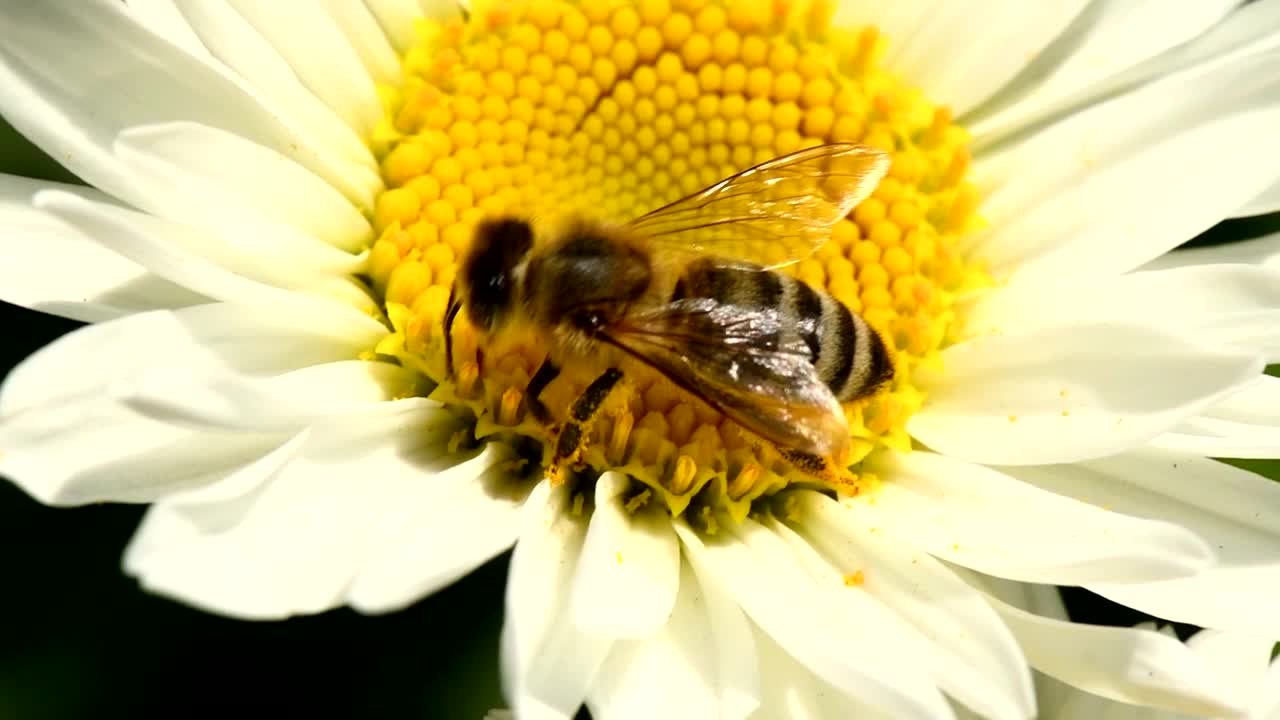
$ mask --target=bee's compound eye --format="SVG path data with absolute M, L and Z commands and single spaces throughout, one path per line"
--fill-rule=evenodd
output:
M 460 279 L 469 291 L 468 313 L 473 324 L 490 329 L 508 312 L 514 301 L 512 290 L 512 271 L 524 259 L 532 246 L 532 230 L 528 223 L 515 219 L 505 218 L 485 223 L 478 227 L 470 250 L 460 267 Z

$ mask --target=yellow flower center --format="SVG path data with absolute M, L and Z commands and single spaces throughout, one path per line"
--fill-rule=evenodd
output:
M 477 416 L 476 435 L 522 435 L 547 443 L 554 432 L 527 413 L 524 393 L 546 350 L 538 338 L 490 347 L 461 316 L 453 331 L 455 378 L 445 378 L 443 319 L 455 269 L 482 218 L 512 214 L 538 219 L 583 215 L 604 221 L 626 221 L 767 159 L 826 142 L 856 142 L 891 152 L 891 171 L 873 194 L 833 228 L 831 240 L 787 272 L 843 303 L 878 329 L 895 354 L 894 384 L 869 399 L 846 405 L 856 463 L 879 446 L 911 449 L 904 425 L 923 399 L 911 381 L 915 366 L 935 359 L 949 335 L 954 294 L 985 279 L 959 255 L 957 239 L 977 225 L 977 192 L 965 179 L 970 159 L 966 132 L 952 123 L 950 113 L 878 66 L 884 40 L 875 29 L 831 28 L 829 3 L 648 0 L 638 3 L 574 3 L 546 0 L 524 3 L 474 3 L 469 18 L 421 24 L 418 43 L 403 56 L 403 86 L 381 88 L 386 115 L 372 139 L 388 188 L 377 201 L 369 274 L 396 332 L 377 351 L 418 369 L 439 384 L 431 397 L 470 408 Z M 660 500 L 677 515 L 696 499 L 701 512 L 745 516 L 753 501 L 795 483 L 814 482 L 714 410 L 656 374 L 631 377 L 588 429 L 585 463 L 595 470 L 620 469 L 648 486 L 642 501 Z M 602 367 L 568 367 L 540 396 L 558 419 Z

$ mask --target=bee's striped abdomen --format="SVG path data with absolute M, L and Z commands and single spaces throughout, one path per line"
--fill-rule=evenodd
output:
M 893 376 L 892 362 L 883 341 L 861 318 L 831 296 L 789 276 L 754 265 L 705 257 L 689 265 L 677 283 L 671 299 L 707 298 L 744 307 L 776 310 L 783 318 L 785 331 L 804 342 L 819 378 L 827 385 L 838 400 L 844 402 L 868 395 Z

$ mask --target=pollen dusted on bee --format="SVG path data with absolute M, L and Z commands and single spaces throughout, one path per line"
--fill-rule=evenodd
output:
M 880 68 L 878 59 L 892 40 L 872 30 L 841 30 L 829 26 L 829 4 L 649 0 L 617 5 L 537 0 L 527 3 L 476 3 L 466 24 L 426 23 L 402 59 L 404 84 L 380 88 L 385 114 L 372 137 L 387 188 L 377 199 L 372 219 L 378 236 L 369 253 L 368 276 L 386 307 L 396 335 L 379 347 L 438 381 L 445 379 L 442 322 L 459 263 L 482 219 L 515 214 L 549 222 L 565 214 L 586 214 L 602 220 L 623 222 L 771 157 L 823 143 L 854 141 L 891 152 L 891 169 L 874 193 L 832 228 L 831 241 L 787 272 L 810 286 L 824 290 L 876 328 L 893 350 L 899 379 L 872 400 L 846 405 L 854 462 L 879 446 L 910 450 L 905 424 L 924 398 L 910 383 L 914 365 L 935 358 L 948 339 L 955 293 L 989 281 L 981 269 L 962 264 L 955 246 L 960 235 L 979 226 L 977 190 L 966 179 L 970 163 L 966 132 L 952 123 L 952 114 Z M 645 484 L 674 513 L 683 512 L 695 496 L 745 517 L 745 506 L 798 480 L 779 457 L 698 400 L 654 375 L 631 377 L 590 426 L 584 458 L 596 470 L 618 466 Z M 548 441 L 548 429 L 530 418 L 525 392 L 547 350 L 534 338 L 486 348 L 464 318 L 453 328 L 457 377 L 436 396 L 471 407 L 479 417 L 476 433 L 513 432 Z M 558 417 L 602 368 L 566 367 L 541 398 Z

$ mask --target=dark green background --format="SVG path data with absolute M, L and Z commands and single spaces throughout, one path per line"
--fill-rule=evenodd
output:
M 0 482 L 0 549 L 4 579 L 0 597 L 0 718 L 79 718 L 118 715 L 133 717 L 181 717 L 314 714 L 324 717 L 423 717 L 479 720 L 487 709 L 502 705 L 497 678 L 497 649 L 507 557 L 488 564 L 462 581 L 402 612 L 370 618 L 345 609 L 276 623 L 239 622 L 206 614 L 144 593 L 120 570 L 120 554 L 143 513 L 140 507 L 106 505 L 72 509 L 42 507 L 8 482 Z M 76 323 L 0 303 L 0 375 L 48 341 L 79 327 Z M 74 178 L 0 122 L 0 172 L 70 181 Z M 1077 589 L 1067 593 L 1071 613 L 1081 621 L 1129 625 L 1146 618 Z M 1280 215 L 1224 223 L 1195 242 L 1227 242 L 1280 230 Z M 1280 478 L 1280 462 L 1267 461 L 1251 467 Z

